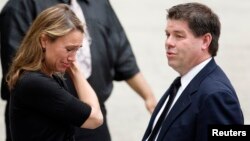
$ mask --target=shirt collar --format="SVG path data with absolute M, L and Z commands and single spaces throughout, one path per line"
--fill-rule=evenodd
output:
M 207 59 L 201 63 L 197 65 L 188 72 L 188 73 L 181 77 L 181 81 L 182 87 L 183 87 L 185 88 L 196 75 L 205 67 L 205 65 L 209 63 L 212 58 L 213 57 L 211 57 Z

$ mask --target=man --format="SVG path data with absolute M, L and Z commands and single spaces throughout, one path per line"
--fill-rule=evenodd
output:
M 179 73 L 180 75 L 163 96 L 157 105 L 153 113 L 143 138 L 142 141 L 207 141 L 208 137 L 208 125 L 215 124 L 221 124 L 225 125 L 232 124 L 244 124 L 243 114 L 235 91 L 229 80 L 221 68 L 216 63 L 214 57 L 216 56 L 218 48 L 218 42 L 220 34 L 220 22 L 218 16 L 208 7 L 202 4 L 196 3 L 187 3 L 174 6 L 168 10 L 166 32 L 167 39 L 165 45 L 169 66 Z M 180 78 L 179 84 L 175 87 L 177 79 Z M 174 99 L 172 103 L 167 102 L 172 98 Z M 177 89 L 175 94 L 174 89 Z
M 95 130 L 82 129 L 76 128 L 76 141 L 80 140 L 95 141 L 110 141 L 111 139 L 106 120 L 106 113 L 105 102 L 111 94 L 113 87 L 113 81 L 120 81 L 125 80 L 144 100 L 147 108 L 151 113 L 156 105 L 156 101 L 149 86 L 148 85 L 138 67 L 136 60 L 129 42 L 126 36 L 125 32 L 108 0 L 76 0 L 78 11 L 80 5 L 80 14 L 83 14 L 82 21 L 86 21 L 86 35 L 89 35 L 89 54 L 86 55 L 91 58 L 91 62 L 86 66 L 91 67 L 88 72 L 88 81 L 97 94 L 104 117 L 104 124 Z M 2 33 L 1 54 L 3 73 L 3 78 L 4 78 L 9 66 L 8 66 L 14 53 L 19 46 L 22 39 L 32 22 L 41 11 L 49 7 L 59 3 L 65 3 L 71 5 L 76 1 L 66 0 L 10 0 L 8 3 L 8 8 L 4 8 L 1 14 L 3 15 L 4 19 L 1 24 L 3 28 Z M 9 97 L 9 93 L 4 80 L 2 82 L 2 97 L 8 101 Z M 75 91 L 72 88 L 72 83 L 68 81 L 70 91 Z M 6 109 L 6 119 L 8 119 L 8 112 Z M 82 49 L 86 48 L 84 45 Z M 8 122 L 6 122 L 7 126 Z M 8 125 L 7 130 L 8 132 Z

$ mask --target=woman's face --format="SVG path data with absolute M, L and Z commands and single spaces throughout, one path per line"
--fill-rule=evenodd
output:
M 83 37 L 83 33 L 78 30 L 72 30 L 72 31 L 65 35 L 56 39 L 55 41 L 47 40 L 42 40 L 43 49 L 44 47 L 45 49 L 45 68 L 47 72 L 47 73 L 51 74 L 55 72 L 65 72 L 68 67 L 70 67 L 70 64 L 75 61 L 76 57 L 76 53 L 78 49 L 82 46 Z

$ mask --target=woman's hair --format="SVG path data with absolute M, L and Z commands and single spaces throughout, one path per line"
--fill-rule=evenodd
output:
M 13 59 L 8 73 L 6 79 L 8 86 L 10 90 L 14 87 L 17 81 L 24 71 L 38 71 L 42 68 L 44 60 L 44 54 L 40 40 L 42 35 L 46 35 L 52 42 L 61 37 L 67 34 L 73 30 L 78 30 L 84 33 L 83 26 L 81 22 L 76 16 L 69 6 L 65 4 L 58 4 L 43 11 L 39 14 L 32 24 L 22 42 Z

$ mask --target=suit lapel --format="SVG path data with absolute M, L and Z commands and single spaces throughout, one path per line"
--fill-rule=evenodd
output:
M 189 108 L 187 107 L 191 104 L 190 93 L 196 92 L 194 91 L 187 91 L 185 90 L 176 102 L 175 105 L 174 105 L 166 118 L 163 123 L 162 128 L 158 137 L 158 140 L 162 140 L 162 139 L 167 131 L 170 127 L 171 125 L 178 116 L 180 116 L 182 112 L 184 112 L 186 108 Z
M 157 140 L 160 141 L 162 141 L 166 133 L 175 120 L 190 106 L 192 102 L 191 95 L 195 94 L 199 87 L 199 86 L 201 83 L 217 66 L 213 58 L 198 74 L 194 77 L 182 93 L 181 95 L 172 108 L 167 117 L 163 123 L 162 128 L 159 135 Z
M 150 121 L 145 133 L 143 137 L 143 140 L 147 140 L 146 139 L 149 135 L 151 132 L 154 121 L 156 117 L 163 105 L 165 101 L 169 94 L 169 88 L 162 97 L 155 108 L 155 110 L 154 110 L 150 119 Z

